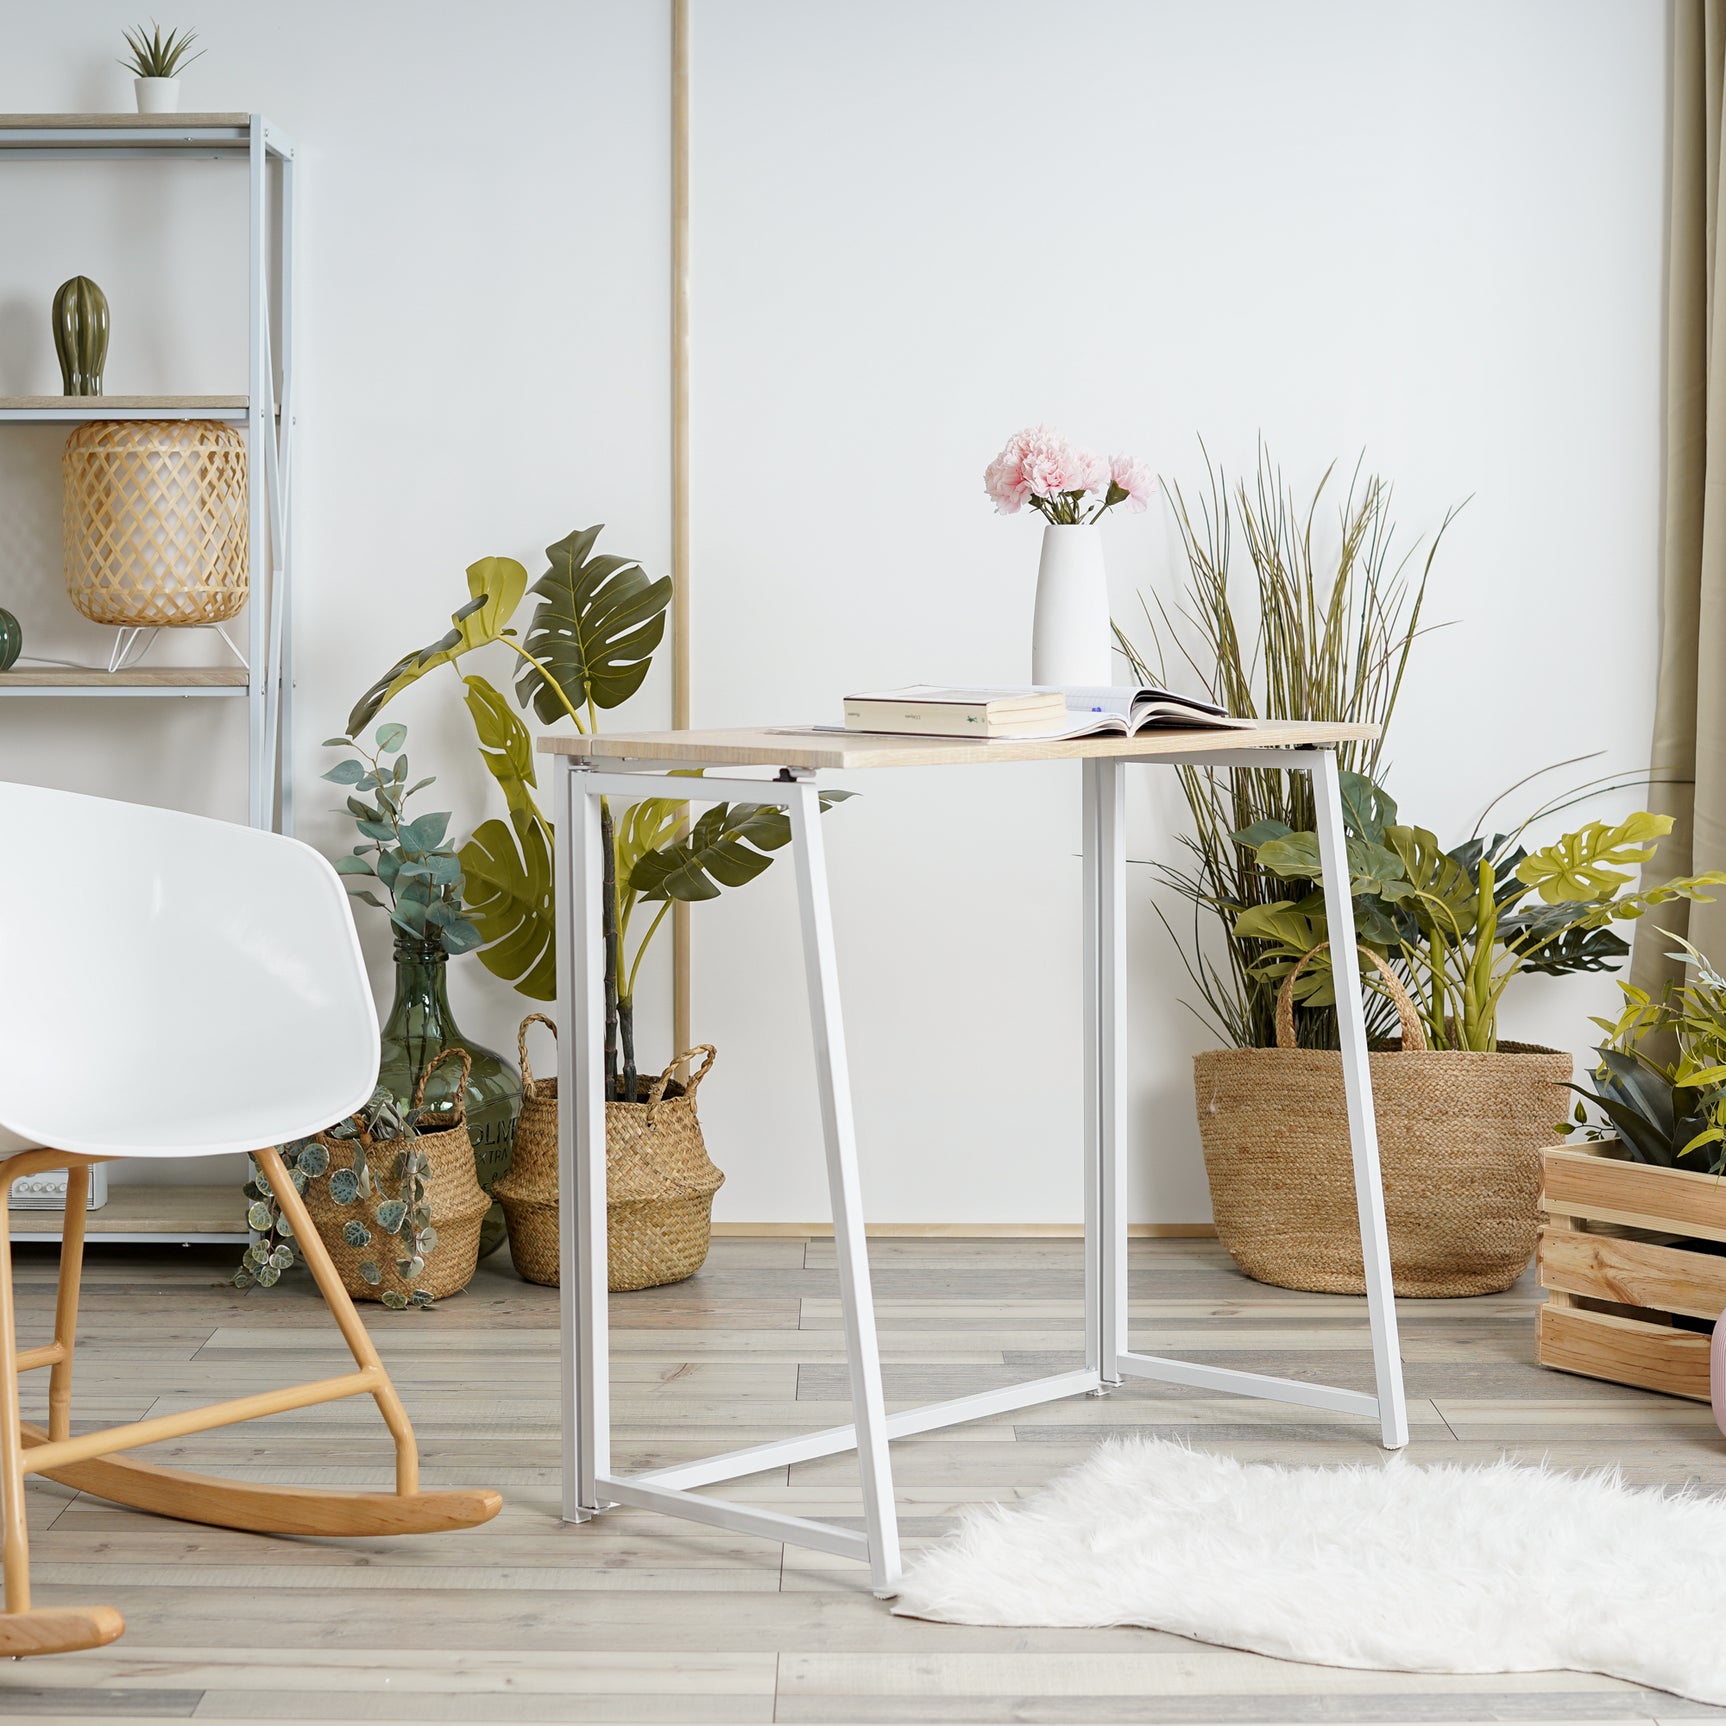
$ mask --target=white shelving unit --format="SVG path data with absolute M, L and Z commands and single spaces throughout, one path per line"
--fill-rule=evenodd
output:
M 209 159 L 241 164 L 248 175 L 248 374 L 245 394 L 217 396 L 0 397 L 0 425 L 63 425 L 106 419 L 209 418 L 245 428 L 248 445 L 250 596 L 245 669 L 136 668 L 117 672 L 26 668 L 0 673 L 0 699 L 243 699 L 247 705 L 247 810 L 251 825 L 291 832 L 293 821 L 291 760 L 293 534 L 291 476 L 294 441 L 294 302 L 295 166 L 293 145 L 260 114 L 193 113 L 172 115 L 0 114 L 0 162 Z M 176 1241 L 245 1241 L 245 1200 L 236 1185 L 230 1198 L 222 1188 L 118 1188 L 88 1225 L 93 1238 Z M 56 1213 L 23 1213 L 14 1218 L 16 1240 L 58 1239 Z
M 217 420 L 245 428 L 248 444 L 250 551 L 247 666 L 245 672 L 173 671 L 107 673 L 30 669 L 0 673 L 0 697 L 243 696 L 248 706 L 248 818 L 253 826 L 292 830 L 292 788 L 290 771 L 292 526 L 290 482 L 295 431 L 293 270 L 295 217 L 294 148 L 262 115 L 203 113 L 170 115 L 34 114 L 0 115 L 0 162 L 211 159 L 241 164 L 248 174 L 248 377 L 245 395 L 213 396 L 0 397 L 0 425 L 74 425 L 98 419 L 189 418 Z

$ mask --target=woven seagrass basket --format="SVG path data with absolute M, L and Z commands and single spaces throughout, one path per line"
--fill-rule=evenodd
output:
M 608 1287 L 616 1293 L 682 1281 L 701 1267 L 710 1245 L 712 1199 L 725 1178 L 707 1157 L 696 1112 L 695 1093 L 717 1055 L 712 1045 L 699 1045 L 679 1056 L 650 1084 L 645 1104 L 606 1103 Z M 504 1209 L 513 1261 L 524 1279 L 553 1286 L 559 1282 L 558 1112 L 557 1081 L 534 1078 L 526 1049 L 526 1031 L 535 1021 L 557 1031 L 546 1015 L 532 1014 L 522 1021 L 518 1038 L 524 1098 L 510 1170 L 493 1188 Z M 697 1053 L 706 1057 L 684 1087 L 672 1078 L 678 1066 Z
M 1378 968 L 1401 1021 L 1401 1049 L 1369 1055 L 1395 1293 L 1440 1299 L 1507 1289 L 1531 1262 L 1538 1237 L 1541 1150 L 1561 1141 L 1555 1127 L 1566 1116 L 1571 1057 L 1555 1050 L 1507 1042 L 1491 1053 L 1428 1050 L 1418 1015 L 1401 983 L 1373 953 L 1361 950 Z M 1263 1283 L 1310 1291 L 1360 1294 L 1365 1289 L 1340 1053 L 1295 1048 L 1292 989 L 1299 967 L 1280 989 L 1276 1005 L 1277 1048 L 1217 1050 L 1195 1056 L 1194 1075 L 1200 1134 L 1219 1237 L 1243 1273 Z
M 359 1208 L 339 1206 L 330 1196 L 327 1179 L 309 1181 L 303 1199 L 348 1293 L 355 1298 L 381 1302 L 387 1291 L 407 1298 L 420 1289 L 438 1299 L 462 1291 L 473 1278 L 477 1265 L 481 1224 L 492 1202 L 479 1186 L 465 1115 L 465 1092 L 470 1061 L 464 1049 L 445 1048 L 421 1073 L 411 1103 L 416 1125 L 430 1074 L 447 1059 L 460 1059 L 464 1074 L 455 1091 L 458 1113 L 430 1115 L 429 1120 L 448 1124 L 410 1140 L 377 1142 L 362 1131 L 360 1141 L 379 1199 L 401 1198 L 404 1178 L 397 1161 L 409 1145 L 430 1159 L 427 1205 L 437 1238 L 419 1278 L 410 1282 L 396 1271 L 397 1241 L 383 1235 L 373 1219 Z M 360 1219 L 373 1236 L 365 1246 L 352 1246 L 343 1238 L 344 1225 Z M 332 1168 L 352 1152 L 352 1143 L 318 1136 L 330 1154 Z M 379 1283 L 368 1282 L 359 1267 L 369 1260 L 382 1275 Z
M 218 421 L 91 421 L 70 433 L 62 457 L 64 573 L 69 596 L 80 613 L 98 623 L 123 627 L 217 624 L 235 616 L 246 603 L 249 585 L 247 451 L 239 431 Z

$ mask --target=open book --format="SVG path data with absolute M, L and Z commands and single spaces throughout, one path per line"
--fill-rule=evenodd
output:
M 1106 734 L 1130 735 L 1153 729 L 1230 729 L 1250 726 L 1252 721 L 1233 717 L 1210 701 L 1147 687 L 1022 686 L 1015 688 L 919 685 L 844 698 L 846 730 L 895 734 L 1055 740 Z

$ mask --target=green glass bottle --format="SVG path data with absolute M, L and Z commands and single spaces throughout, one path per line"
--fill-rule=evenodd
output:
M 508 1169 L 522 1100 L 519 1074 L 508 1060 L 462 1033 L 455 1022 L 447 994 L 448 955 L 441 944 L 398 935 L 394 951 L 396 974 L 394 1001 L 381 1033 L 380 1081 L 404 1109 L 409 1105 L 418 1075 L 441 1050 L 453 1046 L 465 1049 L 472 1063 L 466 1094 L 468 1129 L 474 1146 L 477 1178 L 486 1193 Z M 431 1077 L 425 1106 L 447 1113 L 454 1108 L 452 1062 Z M 494 1202 L 481 1227 L 481 1256 L 494 1250 L 505 1238 L 505 1220 L 500 1206 Z

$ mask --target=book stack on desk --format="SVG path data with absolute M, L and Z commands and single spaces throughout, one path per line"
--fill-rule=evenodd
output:
M 905 688 L 847 696 L 843 705 L 846 730 L 887 734 L 1055 740 L 1107 734 L 1132 735 L 1151 729 L 1225 729 L 1249 727 L 1253 721 L 1232 717 L 1214 703 L 1148 687 L 983 687 L 914 685 Z

